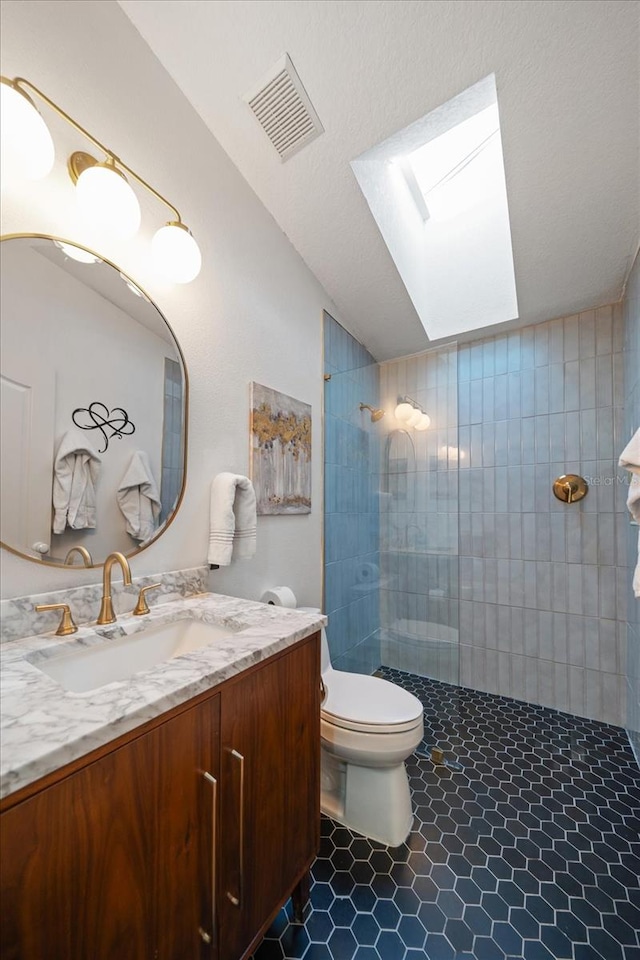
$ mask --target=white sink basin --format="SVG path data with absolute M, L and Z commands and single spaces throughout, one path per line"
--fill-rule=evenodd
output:
M 114 681 L 127 679 L 160 663 L 204 647 L 213 642 L 230 638 L 236 631 L 232 628 L 188 618 L 151 626 L 139 632 L 112 640 L 108 639 L 94 647 L 76 647 L 57 656 L 31 663 L 70 692 L 84 692 L 98 688 Z

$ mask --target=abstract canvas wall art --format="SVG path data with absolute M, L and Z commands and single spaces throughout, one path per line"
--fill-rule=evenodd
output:
M 311 512 L 311 406 L 258 383 L 251 383 L 251 476 L 257 499 L 257 511 L 259 515 L 287 514 L 307 514 Z

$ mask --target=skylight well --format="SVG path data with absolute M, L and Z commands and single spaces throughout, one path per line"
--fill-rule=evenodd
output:
M 413 151 L 402 162 L 405 177 L 413 179 L 424 206 L 425 220 L 433 218 L 441 222 L 463 214 L 482 203 L 498 200 L 504 179 L 501 175 L 502 160 L 499 133 L 499 118 L 496 106 L 491 106 Z
M 495 79 L 492 75 L 352 162 L 353 170 L 430 340 L 449 337 L 517 317 L 517 302 Z

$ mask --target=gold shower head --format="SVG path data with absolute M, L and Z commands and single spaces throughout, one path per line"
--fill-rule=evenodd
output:
M 359 407 L 361 411 L 366 409 L 370 411 L 371 415 L 371 422 L 374 423 L 380 420 L 385 415 L 385 411 L 382 409 L 374 408 L 368 404 L 360 403 Z

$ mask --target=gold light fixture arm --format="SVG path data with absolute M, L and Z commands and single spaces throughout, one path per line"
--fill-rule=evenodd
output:
M 36 94 L 42 100 L 56 113 L 77 131 L 87 139 L 110 159 L 129 174 L 142 186 L 158 200 L 171 210 L 175 217 L 176 222 L 181 225 L 182 219 L 179 210 L 145 180 L 124 162 L 112 151 L 91 134 L 37 87 L 25 78 L 17 77 L 12 80 L 2 77 L 2 82 L 6 83 L 25 94 L 24 87 Z

